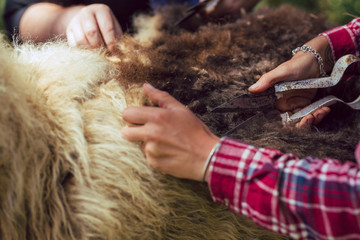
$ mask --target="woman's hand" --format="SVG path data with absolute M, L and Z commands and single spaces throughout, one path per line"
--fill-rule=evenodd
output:
M 116 52 L 116 44 L 122 34 L 122 31 L 119 23 L 114 15 L 112 11 L 107 5 L 103 4 L 93 4 L 86 6 L 82 7 L 77 13 L 71 20 L 67 26 L 66 31 L 67 39 L 70 45 L 75 46 L 81 46 L 79 45 L 87 46 L 93 48 L 104 46 L 108 48 L 109 51 L 113 53 Z
M 273 70 L 265 74 L 253 85 L 249 89 L 250 92 L 257 93 L 264 91 L 278 82 L 299 80 L 319 77 L 320 75 L 319 65 L 314 55 L 310 53 L 305 53 L 300 51 L 293 56 L 290 60 L 283 63 Z M 296 90 L 284 92 L 282 97 L 277 100 L 277 108 L 282 112 L 294 112 L 310 104 L 315 96 L 317 91 L 316 89 L 307 89 L 303 90 Z M 330 108 L 324 107 L 315 111 L 314 113 L 303 118 L 296 126 L 299 127 L 307 126 L 321 122 L 324 117 L 330 112 Z M 327 39 L 323 35 L 315 38 L 305 45 L 311 46 L 318 51 L 324 57 L 328 43 Z M 330 69 L 327 65 L 325 69 Z
M 133 125 L 126 127 L 122 130 L 122 135 L 130 141 L 137 141 L 142 142 L 145 155 L 148 162 L 152 167 L 163 173 L 169 174 L 176 177 L 196 180 L 200 181 L 202 177 L 202 172 L 207 158 L 212 149 L 219 140 L 208 128 L 204 123 L 200 120 L 187 108 L 167 93 L 156 89 L 148 84 L 144 84 L 144 90 L 148 95 L 159 107 L 130 107 L 124 110 L 123 115 L 123 119 Z

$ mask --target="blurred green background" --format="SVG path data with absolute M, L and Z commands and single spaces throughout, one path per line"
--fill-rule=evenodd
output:
M 260 5 L 265 5 L 265 4 L 276 7 L 277 6 L 284 3 L 288 3 L 314 13 L 319 13 L 319 12 L 327 14 L 329 20 L 335 23 L 340 24 L 345 24 L 352 20 L 355 17 L 360 17 L 360 0 L 263 0 Z

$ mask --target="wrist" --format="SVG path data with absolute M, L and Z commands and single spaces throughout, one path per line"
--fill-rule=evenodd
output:
M 322 35 L 319 35 L 310 41 L 305 44 L 305 45 L 309 46 L 317 51 L 321 57 L 323 62 L 324 67 L 324 71 L 327 73 L 331 72 L 331 71 L 333 67 L 334 63 L 332 55 L 330 46 L 328 41 L 326 37 Z M 330 57 L 329 54 L 329 49 L 330 51 Z
M 207 156 L 207 158 L 204 164 L 202 171 L 202 177 L 201 181 L 204 182 L 208 182 L 208 179 L 210 174 L 210 170 L 209 170 L 211 162 L 218 150 L 220 146 L 222 141 L 223 141 L 224 137 L 220 138 L 222 139 L 217 138 L 217 142 L 215 143 Z
M 300 57 L 307 56 L 309 77 L 325 77 L 331 71 L 333 66 L 328 59 L 327 52 L 329 49 L 329 44 L 326 37 L 320 35 L 317 37 L 306 43 L 300 47 L 298 47 L 292 51 L 294 58 Z
M 298 53 L 298 52 L 302 52 L 305 54 L 312 54 L 311 58 L 314 60 L 315 58 L 318 65 L 318 71 L 316 70 L 315 69 L 314 73 L 318 72 L 318 74 L 313 74 L 316 75 L 320 75 L 320 77 L 326 77 L 327 75 L 324 69 L 324 65 L 323 60 L 320 54 L 314 49 L 310 46 L 306 45 L 304 45 L 300 47 L 295 48 L 297 49 L 292 50 L 292 54 L 294 55 Z

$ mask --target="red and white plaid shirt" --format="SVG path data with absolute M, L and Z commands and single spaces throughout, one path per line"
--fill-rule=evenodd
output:
M 311 157 L 300 159 L 291 154 L 284 154 L 277 150 L 256 147 L 228 138 L 224 138 L 212 157 L 209 169 L 209 187 L 214 201 L 223 204 L 233 211 L 248 217 L 257 224 L 271 231 L 286 235 L 294 239 L 330 239 L 337 240 L 360 239 L 360 141 L 356 149 L 355 154 L 358 164 L 347 162 L 343 164 L 334 159 L 322 159 Z M 358 17 L 348 24 L 323 33 L 328 39 L 332 48 L 335 60 L 348 53 L 359 55 L 360 37 L 360 21 Z

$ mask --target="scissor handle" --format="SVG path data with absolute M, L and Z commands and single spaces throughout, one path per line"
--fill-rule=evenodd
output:
M 205 0 L 205 1 L 197 3 L 186 10 L 186 15 L 180 19 L 173 25 L 178 26 L 181 24 L 186 21 L 198 12 L 207 5 L 210 0 Z
M 331 74 L 329 77 L 319 78 L 308 79 L 288 82 L 284 82 L 280 83 L 274 85 L 275 91 L 277 93 L 298 89 L 311 89 L 324 88 L 334 86 L 339 83 L 346 69 L 352 64 L 360 61 L 360 58 L 350 54 L 344 56 L 337 60 L 335 64 Z
M 205 9 L 206 12 L 212 11 L 217 5 L 220 0 L 205 0 L 203 1 L 198 3 L 192 6 L 186 10 L 186 12 L 187 14 L 175 23 L 175 26 L 179 26 L 181 24 L 186 21 L 201 10 L 204 9 Z
M 309 105 L 301 110 L 290 116 L 288 112 L 284 113 L 280 115 L 282 119 L 284 125 L 290 125 L 294 124 L 298 122 L 304 117 L 307 115 L 312 113 L 318 109 L 322 107 L 329 106 L 337 102 L 340 102 L 356 110 L 360 110 L 360 96 L 359 94 L 358 98 L 353 101 L 348 103 L 334 96 L 330 95 L 323 98 Z

